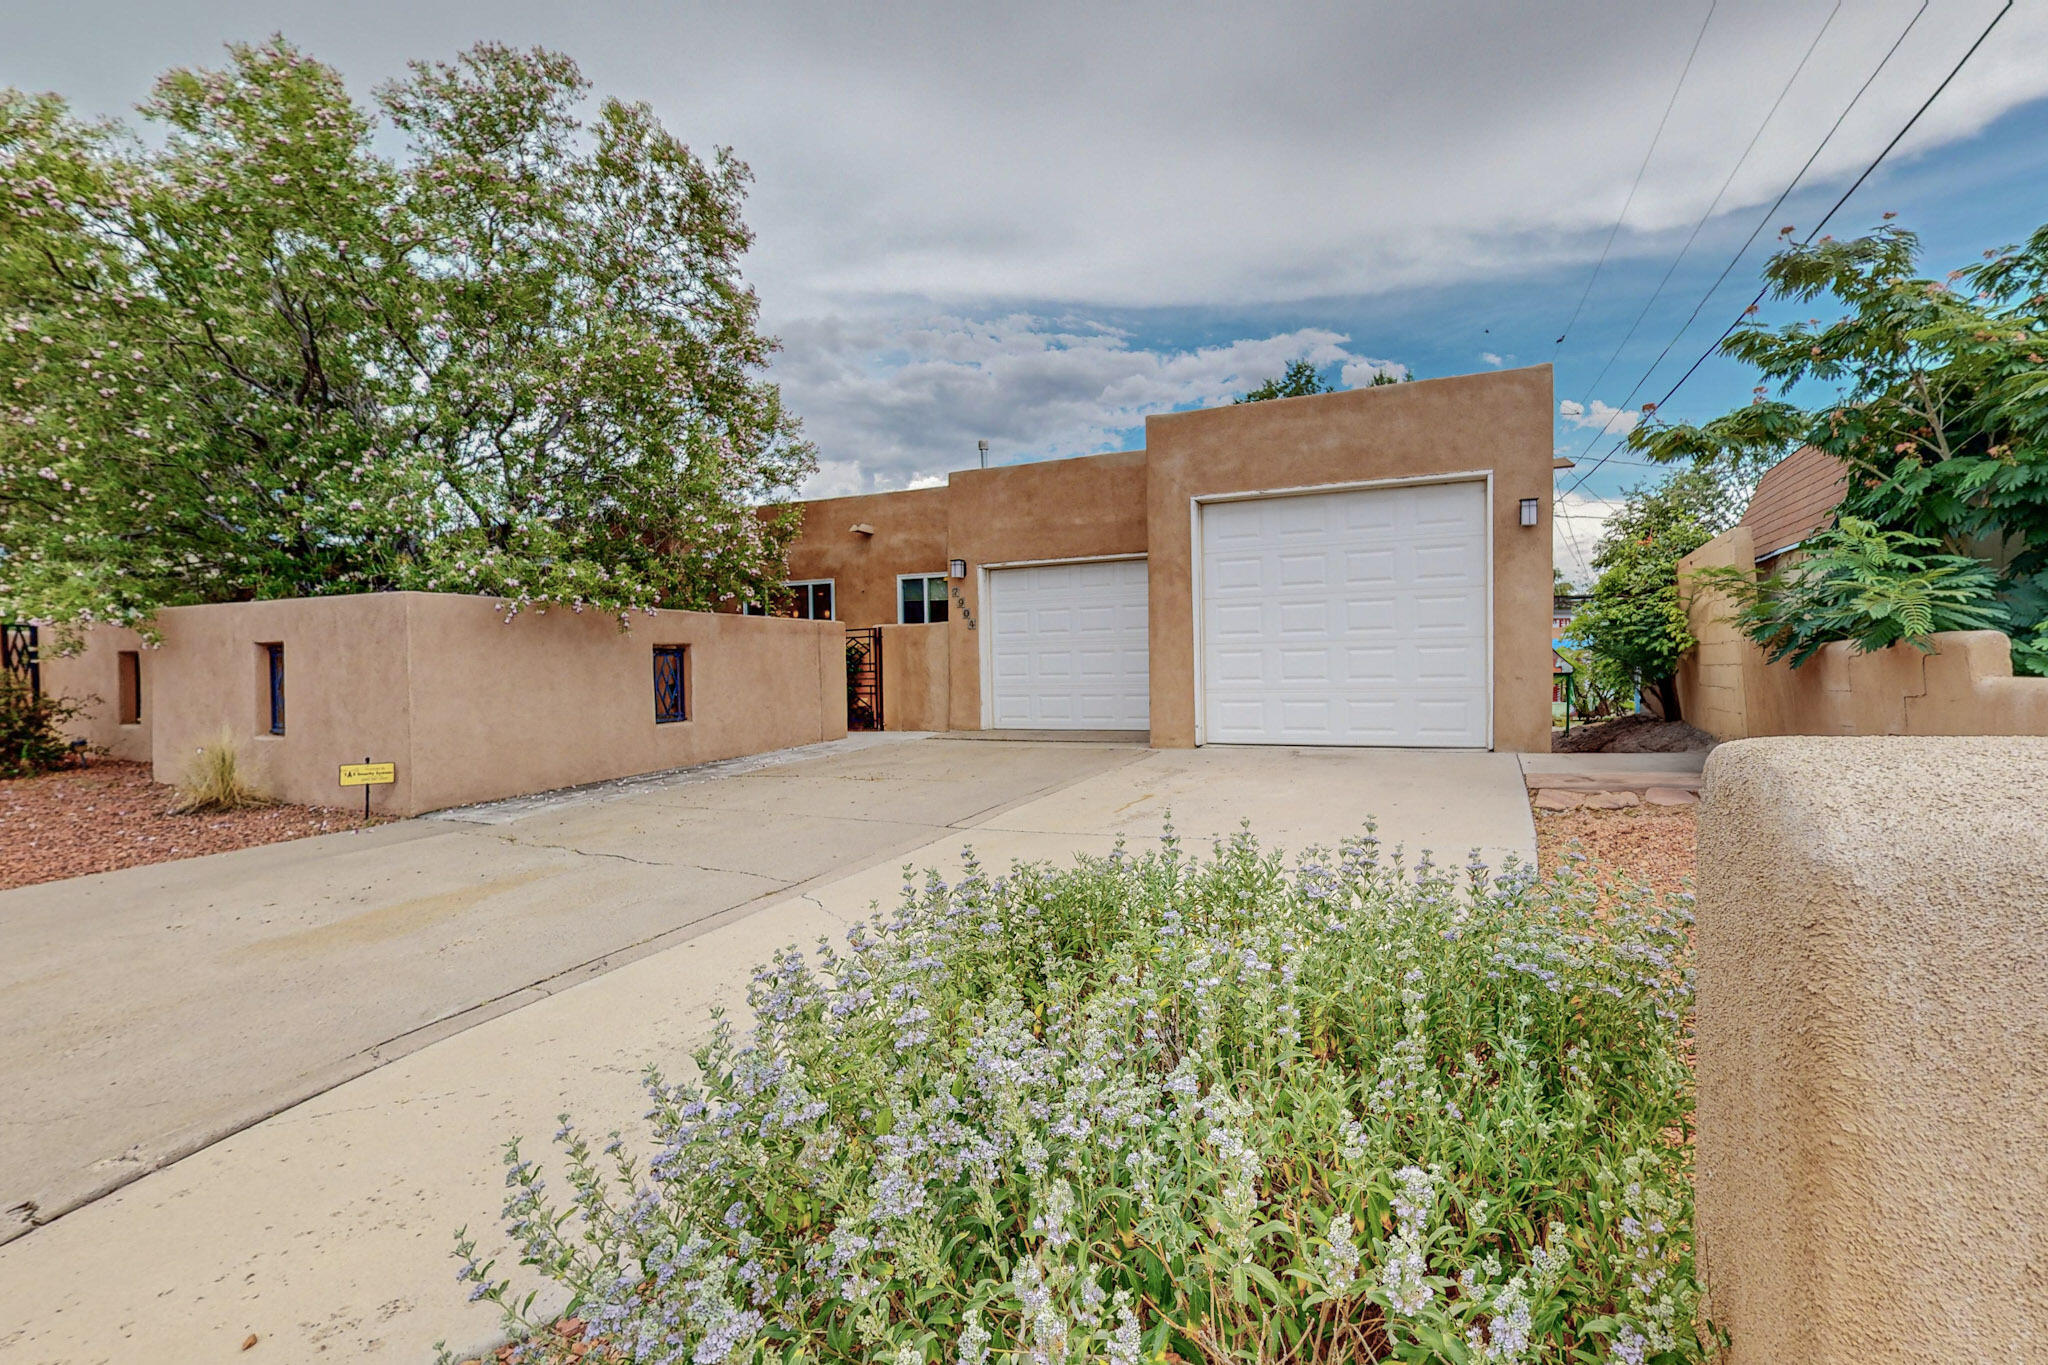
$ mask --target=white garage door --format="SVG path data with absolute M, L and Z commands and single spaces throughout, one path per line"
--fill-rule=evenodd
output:
M 1054 565 L 990 571 L 984 617 L 990 631 L 991 723 L 996 728 L 1059 729 L 1145 729 L 1149 727 L 1147 565 L 1143 559 L 1095 563 Z
M 1455 747 L 1488 745 L 1489 595 L 1485 484 L 1458 482 L 1206 504 L 1201 513 L 1204 739 L 1210 742 Z

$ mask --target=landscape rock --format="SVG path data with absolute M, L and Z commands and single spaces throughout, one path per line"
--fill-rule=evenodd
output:
M 1680 788 L 1659 786 L 1647 789 L 1643 794 L 1642 800 L 1647 804 L 1663 806 L 1679 806 L 1695 804 L 1698 799 L 1697 792 Z
M 1586 797 L 1583 793 L 1562 789 L 1548 788 L 1536 791 L 1533 804 L 1537 809 L 1554 811 L 1576 809 L 1586 804 Z
M 1627 808 L 1641 804 L 1640 798 L 1633 791 L 1609 791 L 1586 794 L 1583 801 L 1585 808 L 1607 810 Z

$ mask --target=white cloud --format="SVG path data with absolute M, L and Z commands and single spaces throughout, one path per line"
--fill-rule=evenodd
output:
M 1352 361 L 1346 361 L 1340 369 L 1340 386 L 1346 389 L 1371 386 L 1377 376 L 1384 374 L 1395 380 L 1404 380 L 1410 371 L 1406 365 L 1391 361 L 1367 358 Z
M 1596 430 L 1602 434 L 1624 435 L 1636 427 L 1642 418 L 1639 412 L 1615 408 L 1600 399 L 1594 399 L 1589 408 L 1576 400 L 1565 399 L 1559 402 L 1559 414 L 1569 424 L 1580 428 Z
M 1621 505 L 1620 499 L 1598 498 L 1579 493 L 1567 493 L 1558 497 L 1553 503 L 1553 554 L 1555 567 L 1583 591 L 1590 588 L 1595 576 L 1591 566 L 1591 559 L 1607 521 Z
M 1493 352 L 1481 352 L 1480 360 L 1490 367 L 1499 368 L 1506 366 L 1509 362 L 1509 358 Z
M 1344 334 L 1311 327 L 1190 349 L 1148 349 L 1107 328 L 1024 313 L 991 320 L 938 315 L 905 323 L 883 314 L 860 320 L 837 316 L 787 325 L 775 372 L 790 406 L 806 417 L 806 433 L 819 447 L 822 467 L 805 491 L 813 496 L 928 484 L 978 462 L 977 439 L 990 440 L 992 465 L 1120 449 L 1148 414 L 1219 404 L 1281 372 L 1289 361 L 1303 357 L 1322 368 L 1338 366 L 1347 384 L 1369 382 L 1372 372 L 1406 373 L 1403 364 L 1354 354 Z

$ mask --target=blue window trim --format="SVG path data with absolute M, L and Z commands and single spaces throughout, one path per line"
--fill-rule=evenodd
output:
M 653 670 L 655 722 L 660 725 L 688 721 L 687 645 L 653 646 Z
M 286 732 L 284 648 L 282 643 L 269 643 L 264 646 L 268 657 L 269 691 L 269 734 L 281 736 Z

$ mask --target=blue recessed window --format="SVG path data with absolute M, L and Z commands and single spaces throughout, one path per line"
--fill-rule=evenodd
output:
M 656 723 L 670 723 L 688 721 L 688 672 L 687 645 L 654 646 L 653 653 L 653 674 Z
M 267 656 L 268 686 L 268 732 L 273 735 L 284 735 L 286 727 L 284 645 L 280 642 L 261 645 Z

